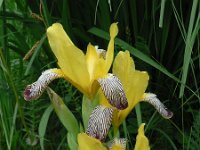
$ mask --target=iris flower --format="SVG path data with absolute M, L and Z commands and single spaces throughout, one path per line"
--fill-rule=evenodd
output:
M 98 105 L 92 112 L 89 119 L 88 127 L 85 133 L 79 133 L 77 139 L 79 147 L 79 150 L 108 150 L 106 149 L 113 150 L 125 150 L 126 148 L 127 140 L 124 138 L 115 138 L 107 143 L 104 143 L 105 140 L 112 122 L 113 112 L 113 108 L 111 107 L 107 107 L 102 105 Z M 144 132 L 144 123 L 139 127 L 138 132 L 138 134 L 136 139 L 135 150 L 148 150 L 150 149 L 148 139 L 145 137 Z
M 88 43 L 86 55 L 83 51 L 76 47 L 65 32 L 61 24 L 55 23 L 47 29 L 47 35 L 50 46 L 58 61 L 58 66 L 59 64 L 60 69 L 55 68 L 44 71 L 37 81 L 32 84 L 27 86 L 24 92 L 24 96 L 25 100 L 29 100 L 36 99 L 40 96 L 51 81 L 58 78 L 63 78 L 67 80 L 79 90 L 87 97 L 90 99 L 93 99 L 100 85 L 104 89 L 105 95 L 109 102 L 115 107 L 122 109 L 126 108 L 128 105 L 122 86 L 118 78 L 108 73 L 113 60 L 114 50 L 114 40 L 117 34 L 118 34 L 118 30 L 117 23 L 113 23 L 110 27 L 110 40 L 106 51 L 98 48 Z M 111 90 L 109 89 L 117 91 L 115 95 L 112 95 L 112 92 L 108 92 Z M 118 86 L 111 86 L 114 84 L 108 84 L 111 82 Z M 115 99 L 120 98 L 121 99 Z
M 132 110 L 136 104 L 142 101 L 145 101 L 153 105 L 163 117 L 167 119 L 171 118 L 173 114 L 171 111 L 167 110 L 165 106 L 158 99 L 155 94 L 149 93 L 145 93 L 146 88 L 147 88 L 149 77 L 147 72 L 143 71 L 139 71 L 135 69 L 135 65 L 133 60 L 130 56 L 130 53 L 127 51 L 124 52 L 120 51 L 116 57 L 114 62 L 113 65 L 113 74 L 117 76 L 121 82 L 127 98 L 128 102 L 128 106 L 126 109 L 122 110 L 115 109 L 113 119 L 113 125 L 115 129 L 117 129 L 121 123 L 125 120 L 128 115 Z M 107 101 L 103 94 L 100 91 L 100 96 L 101 104 L 110 107 L 110 105 Z

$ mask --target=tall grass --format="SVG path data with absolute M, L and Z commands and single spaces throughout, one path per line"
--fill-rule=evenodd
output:
M 130 143 L 127 148 L 132 150 L 137 130 L 138 123 L 142 122 L 146 122 L 146 127 L 145 132 L 150 141 L 151 149 L 192 149 L 193 145 L 200 146 L 195 133 L 199 125 L 199 115 L 200 93 L 199 89 L 200 81 L 200 45 L 199 41 L 200 17 L 200 2 L 197 0 L 190 1 L 160 0 L 149 1 L 129 0 L 121 0 L 117 1 L 111 0 L 79 0 L 75 1 L 69 0 L 50 1 L 46 0 L 5 0 L 0 2 L 0 50 L 1 48 L 0 66 L 0 149 L 69 149 L 67 145 L 67 134 L 64 128 L 52 110 L 47 94 L 45 94 L 37 101 L 28 103 L 23 100 L 22 92 L 26 85 L 32 83 L 45 69 L 49 68 L 56 67 L 56 61 L 49 47 L 46 37 L 46 28 L 55 22 L 60 22 L 75 44 L 82 49 L 85 50 L 88 43 L 97 44 L 102 48 L 106 48 L 108 41 L 108 28 L 112 22 L 118 22 L 119 30 L 119 34 L 116 40 L 115 51 L 124 50 L 129 50 L 136 64 L 137 69 L 142 70 L 148 70 L 151 79 L 148 90 L 158 94 L 159 98 L 174 112 L 174 117 L 169 121 L 161 118 L 154 110 L 144 103 L 136 107 L 136 111 L 131 113 L 121 129 L 121 132 L 129 139 Z M 80 118 L 80 92 L 73 93 L 73 87 L 67 83 L 62 81 L 56 81 L 51 84 L 63 98 L 76 117 Z M 26 54 L 25 61 L 23 59 Z

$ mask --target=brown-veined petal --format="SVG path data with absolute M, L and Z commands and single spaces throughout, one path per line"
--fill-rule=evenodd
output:
M 111 126 L 112 118 L 113 109 L 111 108 L 105 107 L 101 105 L 100 105 L 96 107 L 95 108 L 92 112 L 90 116 L 88 124 L 88 129 L 87 127 L 86 133 L 90 136 L 100 140 L 101 141 L 103 141 L 106 137 L 108 133 L 110 126 Z
M 173 112 L 172 112 L 166 108 L 164 104 L 159 100 L 155 94 L 151 93 L 144 93 L 142 100 L 149 103 L 150 104 L 154 106 L 154 107 L 162 116 L 163 117 L 166 119 L 170 119 L 173 115 Z
M 116 76 L 112 74 L 108 74 L 107 76 L 103 78 L 99 78 L 98 81 L 105 96 L 109 102 L 113 107 L 115 107 L 120 110 L 126 109 L 128 107 L 128 103 L 125 93 L 123 89 L 123 87 L 120 81 Z
M 27 86 L 24 91 L 24 99 L 28 101 L 36 99 L 40 97 L 50 82 L 58 78 L 60 78 L 64 77 L 64 75 L 62 71 L 63 70 L 58 69 L 54 68 L 56 69 L 49 69 L 43 72 L 41 76 L 39 77 L 37 81 Z

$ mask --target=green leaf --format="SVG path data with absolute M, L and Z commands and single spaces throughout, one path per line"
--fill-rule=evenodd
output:
M 69 132 L 68 134 L 67 132 L 67 139 L 70 149 L 71 150 L 77 150 L 78 148 L 77 149 L 78 146 L 76 142 L 75 143 L 74 138 L 77 138 L 75 137 L 74 136 L 73 134 Z
M 184 94 L 184 90 L 185 88 L 188 75 L 190 62 L 191 60 L 192 52 L 196 36 L 198 32 L 198 30 L 193 30 L 194 24 L 195 26 L 195 21 L 197 21 L 198 20 L 197 24 L 199 25 L 199 23 L 200 25 L 199 20 L 194 18 L 197 18 L 195 17 L 197 12 L 198 12 L 198 2 L 199 2 L 198 0 L 194 0 L 193 2 L 192 9 L 191 11 L 189 24 L 188 29 L 186 40 L 186 44 L 185 48 L 183 64 L 182 69 L 183 71 L 181 79 L 182 84 L 181 85 L 179 93 L 179 98 L 182 98 Z M 193 34 L 193 38 L 192 36 Z M 198 15 L 199 17 L 199 14 Z
M 57 115 L 59 119 L 67 130 L 68 132 L 68 133 L 72 134 L 73 140 L 71 141 L 75 141 L 71 143 L 72 144 L 76 143 L 77 139 L 77 137 L 76 139 L 78 132 L 79 134 L 79 125 L 76 119 L 73 114 L 64 103 L 62 99 L 50 88 L 47 88 L 47 91 L 50 98 L 52 104 Z M 71 146 L 74 147 L 74 145 Z M 67 143 L 69 144 L 71 144 L 69 143 Z
M 52 105 L 48 105 L 50 106 L 47 108 L 42 116 L 41 121 L 40 119 L 39 129 L 38 133 L 39 131 L 40 143 L 41 149 L 44 150 L 44 137 L 46 130 L 48 121 L 51 113 L 52 113 L 53 109 Z
M 0 0 L 0 8 L 1 8 L 3 1 L 4 0 Z

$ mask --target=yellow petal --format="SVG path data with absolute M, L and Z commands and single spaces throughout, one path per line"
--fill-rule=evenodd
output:
M 144 134 L 144 125 L 146 124 L 142 123 L 139 128 L 138 130 L 138 134 L 136 138 L 136 142 L 134 150 L 150 150 L 150 148 L 148 139 Z
M 142 96 L 145 91 L 148 84 L 149 77 L 147 73 L 148 72 L 144 72 L 135 70 L 135 66 L 133 60 L 130 56 L 129 52 L 128 51 L 124 52 L 120 51 L 116 57 L 114 63 L 113 68 L 113 72 L 120 80 L 123 86 L 126 96 L 128 100 L 128 108 L 127 108 L 124 110 L 120 111 L 116 111 L 114 114 L 113 121 L 113 125 L 117 128 L 123 121 L 134 107 L 141 99 Z
M 85 133 L 79 133 L 78 136 L 78 143 L 79 147 L 78 150 L 107 150 L 107 148 L 98 140 L 94 138 L 89 136 Z
M 127 139 L 125 138 L 116 138 L 111 141 L 107 143 L 107 145 L 109 149 L 110 150 L 125 150 L 126 149 Z
M 107 107 L 112 107 L 112 106 L 108 101 L 105 96 L 102 90 L 103 89 L 99 89 L 98 93 L 97 94 L 99 95 L 97 95 L 99 99 L 100 102 L 99 103 L 104 106 Z
M 114 144 L 112 148 L 112 150 L 122 150 L 121 145 L 117 144 Z
M 112 25 L 111 23 L 110 30 L 110 39 L 107 50 L 106 57 L 106 72 L 108 72 L 112 63 L 114 54 L 114 40 L 118 33 L 118 30 L 117 23 L 113 23 Z
M 89 75 L 88 70 L 87 72 L 86 59 L 84 53 L 74 45 L 68 36 L 65 32 L 61 24 L 57 23 L 55 23 L 47 29 L 47 36 L 52 50 L 58 60 L 58 64 L 64 73 L 66 77 L 67 81 L 68 80 L 82 92 L 87 95 L 88 91 Z
M 86 58 L 87 68 L 89 73 L 90 79 L 90 84 L 91 82 L 90 89 L 90 93 L 96 93 L 97 87 L 98 87 L 97 85 L 99 84 L 96 84 L 92 85 L 94 81 L 101 77 L 102 77 L 106 74 L 105 65 L 105 60 L 101 57 L 98 55 L 96 48 L 93 45 L 89 44 L 87 48 Z

